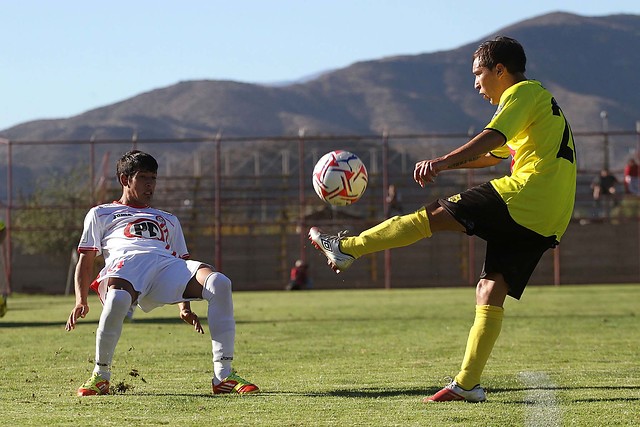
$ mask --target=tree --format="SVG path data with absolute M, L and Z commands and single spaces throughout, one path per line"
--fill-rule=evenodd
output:
M 38 181 L 32 194 L 22 198 L 21 203 L 22 207 L 18 210 L 13 224 L 14 228 L 13 239 L 25 254 L 33 255 L 38 254 L 52 256 L 70 253 L 77 245 L 83 222 L 83 218 L 90 206 L 90 192 L 91 186 L 86 177 L 86 172 L 77 169 L 67 174 L 57 174 L 45 180 Z

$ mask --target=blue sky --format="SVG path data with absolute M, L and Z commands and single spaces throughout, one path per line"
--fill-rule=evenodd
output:
M 0 45 L 0 130 L 29 120 L 70 117 L 94 108 L 114 103 L 147 91 L 187 80 L 206 79 L 264 83 L 291 81 L 326 70 L 345 67 L 355 62 L 403 54 L 417 54 L 451 49 L 485 37 L 508 25 L 550 12 L 563 11 L 588 16 L 599 16 L 621 13 L 640 14 L 639 0 L 570 1 L 500 2 L 500 7 L 491 7 L 494 3 L 474 1 L 390 0 L 194 0 L 188 1 L 148 0 L 61 0 L 0 0 L 0 19 L 3 36 Z

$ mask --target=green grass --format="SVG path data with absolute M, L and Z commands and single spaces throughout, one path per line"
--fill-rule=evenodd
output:
M 507 301 L 503 330 L 483 377 L 489 400 L 482 404 L 452 403 L 423 405 L 422 398 L 439 389 L 458 369 L 473 316 L 474 292 L 470 289 L 367 290 L 292 292 L 239 292 L 234 295 L 237 329 L 235 369 L 262 387 L 262 393 L 250 396 L 214 396 L 210 394 L 211 357 L 209 335 L 201 336 L 177 319 L 177 307 L 165 307 L 147 314 L 139 311 L 134 324 L 126 324 L 116 353 L 112 384 L 120 384 L 123 391 L 111 396 L 76 398 L 75 389 L 91 375 L 95 332 L 101 305 L 92 296 L 91 311 L 74 332 L 64 332 L 63 325 L 73 304 L 73 297 L 16 295 L 9 298 L 9 312 L 0 321 L 0 393 L 2 425 L 22 425 L 243 426 L 551 426 L 628 426 L 640 424 L 640 285 L 605 285 L 597 286 L 529 287 L 521 302 Z M 205 316 L 206 305 L 197 301 L 193 309 Z

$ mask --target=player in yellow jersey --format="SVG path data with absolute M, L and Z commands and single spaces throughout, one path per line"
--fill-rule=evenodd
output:
M 474 402 L 485 401 L 486 395 L 480 384 L 481 375 L 500 332 L 503 318 L 503 305 L 507 295 L 519 300 L 531 275 L 544 252 L 558 244 L 569 223 L 573 210 L 576 186 L 576 167 L 573 137 L 569 125 L 554 98 L 540 83 L 525 77 L 526 55 L 520 43 L 508 37 L 498 37 L 480 45 L 473 55 L 472 71 L 475 76 L 475 89 L 498 109 L 484 130 L 464 145 L 441 157 L 417 162 L 414 171 L 414 180 L 421 186 L 434 182 L 440 172 L 453 169 L 490 167 L 511 156 L 511 174 L 426 205 L 412 214 L 392 217 L 355 237 L 345 237 L 343 233 L 333 236 L 312 227 L 309 232 L 310 241 L 328 258 L 329 265 L 337 272 L 348 268 L 354 260 L 368 253 L 409 245 L 440 231 L 457 231 L 478 236 L 487 241 L 485 261 L 476 290 L 476 311 L 474 323 L 470 331 L 461 369 L 450 384 L 423 401 L 428 402 L 459 400 Z

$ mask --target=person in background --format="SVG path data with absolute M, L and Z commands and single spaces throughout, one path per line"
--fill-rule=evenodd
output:
M 639 180 L 640 175 L 638 165 L 634 158 L 630 158 L 625 166 L 624 171 L 624 186 L 626 194 L 631 194 L 636 196 L 640 195 L 640 187 Z
M 78 247 L 79 257 L 75 273 L 75 290 L 76 302 L 66 323 L 67 332 L 75 329 L 79 320 L 89 313 L 88 296 L 90 288 L 97 292 L 103 305 L 96 334 L 96 347 L 95 364 L 92 375 L 77 391 L 78 396 L 101 395 L 109 394 L 112 361 L 126 315 L 134 302 L 145 312 L 167 304 L 178 304 L 181 319 L 193 326 L 196 332 L 203 334 L 204 330 L 197 315 L 191 310 L 190 301 L 204 299 L 208 304 L 207 316 L 213 355 L 213 369 L 212 388 L 214 394 L 227 393 L 243 394 L 257 392 L 258 387 L 237 375 L 231 366 L 234 354 L 235 326 L 231 280 L 208 264 L 190 260 L 182 229 L 178 217 L 150 206 L 156 185 L 158 163 L 151 155 L 134 149 L 124 155 L 117 161 L 116 174 L 123 193 L 119 200 L 91 208 L 85 217 L 83 231 Z M 92 283 L 94 261 L 97 255 L 104 256 L 105 266 Z
M 617 196 L 616 185 L 619 181 L 615 176 L 610 173 L 608 169 L 602 169 L 597 177 L 595 177 L 591 185 L 592 193 L 596 211 L 596 216 L 601 216 L 608 218 L 611 212 L 611 208 L 617 206 Z
M 308 269 L 308 264 L 303 261 L 303 260 L 298 259 L 293 266 L 290 271 L 290 279 L 287 285 L 286 290 L 302 290 L 310 288 L 310 281 Z
M 402 201 L 402 197 L 400 193 L 394 184 L 390 184 L 388 188 L 387 196 L 386 197 L 386 201 L 388 205 L 389 216 L 399 215 L 403 215 Z

